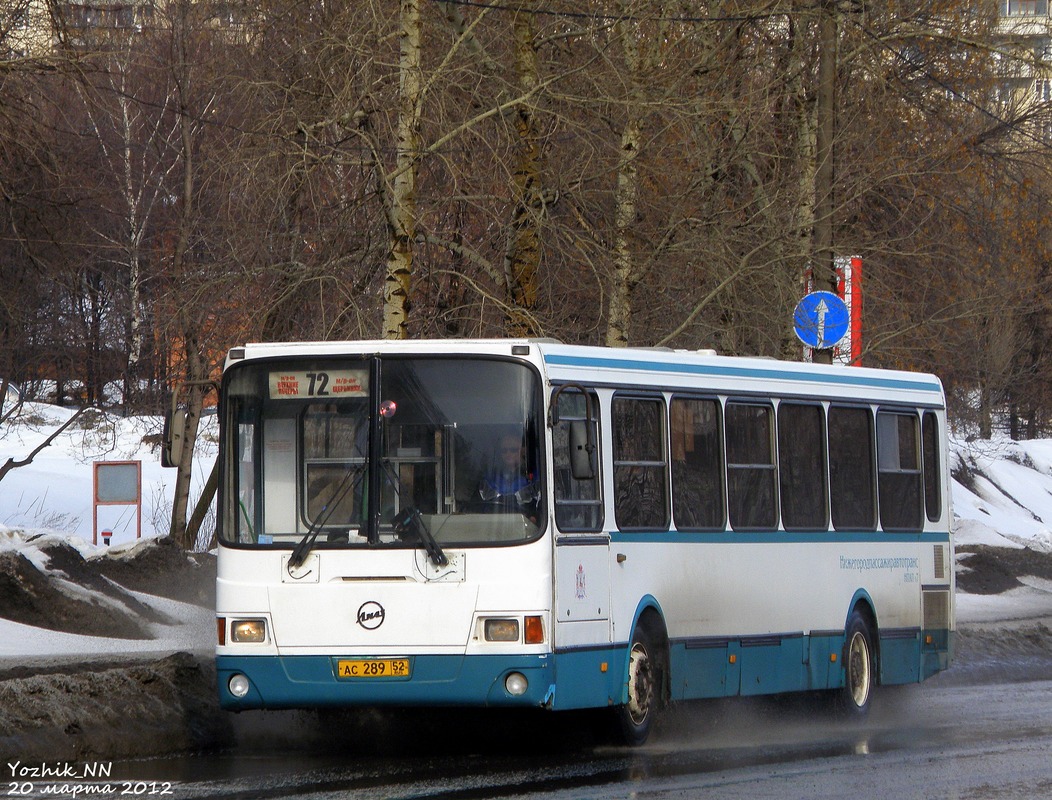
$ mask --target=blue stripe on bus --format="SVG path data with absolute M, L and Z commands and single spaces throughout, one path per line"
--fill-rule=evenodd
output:
M 879 543 L 884 544 L 947 543 L 951 537 L 947 531 L 902 533 L 877 531 L 861 532 L 827 531 L 809 532 L 765 531 L 734 531 L 726 530 L 707 532 L 688 532 L 667 530 L 653 532 L 647 531 L 633 532 L 613 531 L 609 533 L 611 543 L 629 543 L 634 542 L 660 544 L 700 543 L 713 544 L 840 544 Z
M 728 636 L 675 638 L 669 641 L 670 697 L 673 701 L 803 691 L 839 689 L 843 686 L 845 631 L 814 631 L 754 636 Z M 567 709 L 601 706 L 606 698 L 614 704 L 626 702 L 622 661 L 627 657 L 628 643 L 621 643 L 607 647 L 572 647 L 557 650 L 555 654 L 558 683 L 552 708 Z M 916 683 L 948 667 L 953 653 L 954 633 L 944 629 L 924 630 L 914 628 L 879 631 L 879 682 L 884 685 Z
M 624 668 L 627 660 L 628 642 L 561 648 L 551 655 L 408 655 L 412 662 L 411 678 L 346 680 L 335 678 L 336 656 L 216 656 L 219 705 L 229 710 L 406 705 L 434 705 L 549 708 L 559 710 L 601 707 L 626 702 Z M 683 637 L 670 640 L 671 699 L 678 700 L 839 688 L 843 682 L 843 631 L 816 631 L 756 636 Z M 948 667 L 954 653 L 954 632 L 943 629 L 911 629 L 880 630 L 880 682 L 885 685 L 918 682 Z M 525 694 L 512 697 L 504 687 L 504 677 L 513 670 L 526 675 L 530 684 Z M 245 698 L 234 698 L 227 686 L 233 674 L 247 675 L 251 686 Z
M 545 354 L 545 363 L 552 366 L 583 368 L 636 370 L 675 374 L 764 379 L 774 379 L 791 381 L 903 390 L 927 391 L 941 394 L 941 386 L 936 382 L 917 379 L 893 378 L 865 375 L 846 369 L 842 372 L 807 373 L 759 367 L 745 367 L 729 365 L 672 363 L 640 360 Z

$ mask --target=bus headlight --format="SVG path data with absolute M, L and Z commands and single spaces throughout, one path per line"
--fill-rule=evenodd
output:
M 248 619 L 244 620 L 231 620 L 230 633 L 231 642 L 244 643 L 261 643 L 266 641 L 266 627 L 265 620 L 261 619 Z
M 228 688 L 231 694 L 237 698 L 243 698 L 248 694 L 250 687 L 249 679 L 244 674 L 236 673 L 228 680 Z
M 512 672 L 505 678 L 505 687 L 509 694 L 516 696 L 521 696 L 527 691 L 528 685 L 528 680 L 523 674 L 516 672 Z
M 517 619 L 486 619 L 484 623 L 484 636 L 486 641 L 495 642 L 519 642 L 519 623 Z

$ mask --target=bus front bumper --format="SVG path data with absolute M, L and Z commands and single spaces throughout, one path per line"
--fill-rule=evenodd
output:
M 409 676 L 339 677 L 341 657 L 332 656 L 216 656 L 218 694 L 221 707 L 228 710 L 275 709 L 369 706 L 436 706 L 544 707 L 551 704 L 554 684 L 554 661 L 549 654 L 533 655 L 418 655 L 409 657 Z

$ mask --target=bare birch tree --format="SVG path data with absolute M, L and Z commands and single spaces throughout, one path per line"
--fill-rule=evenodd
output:
M 389 238 L 389 247 L 383 293 L 383 313 L 382 336 L 387 339 L 408 339 L 414 241 L 416 236 L 416 183 L 420 148 L 422 28 L 420 0 L 400 0 L 398 112 L 395 171 L 384 181 L 389 197 L 386 204 Z
M 193 240 L 200 227 L 197 206 L 200 193 L 197 158 L 203 122 L 216 98 L 195 67 L 201 54 L 196 46 L 201 28 L 196 6 L 189 0 L 178 0 L 170 6 L 170 61 L 178 141 L 178 176 L 177 195 L 178 209 L 174 223 L 168 271 L 169 303 L 174 312 L 170 320 L 169 336 L 180 350 L 181 371 L 173 388 L 185 398 L 186 422 L 174 488 L 170 536 L 185 549 L 192 549 L 197 541 L 187 525 L 196 442 L 213 367 L 211 360 L 216 354 L 205 337 L 210 309 L 202 300 L 207 294 L 208 276 L 202 276 L 191 254 Z
M 636 261 L 632 241 L 637 222 L 638 172 L 636 163 L 642 146 L 641 120 L 643 99 L 641 90 L 640 33 L 632 17 L 633 7 L 627 2 L 622 2 L 619 9 L 621 16 L 616 25 L 616 37 L 620 42 L 624 63 L 625 83 L 627 84 L 620 141 L 614 216 L 615 235 L 613 259 L 614 271 L 610 295 L 606 344 L 610 346 L 623 347 L 629 343 L 633 300 L 635 289 L 641 278 L 640 267 Z
M 151 319 L 144 290 L 149 280 L 148 267 L 154 212 L 170 190 L 168 180 L 177 161 L 176 116 L 167 112 L 171 96 L 166 85 L 151 91 L 142 79 L 154 73 L 143 68 L 141 36 L 126 32 L 111 39 L 111 47 L 97 59 L 99 68 L 91 73 L 99 85 L 81 82 L 76 85 L 88 126 L 98 150 L 97 166 L 100 188 L 110 189 L 98 195 L 101 205 L 108 206 L 107 196 L 115 198 L 115 207 L 106 208 L 119 223 L 114 226 L 92 226 L 99 243 L 112 253 L 122 280 L 126 307 L 123 314 L 125 361 L 123 403 L 132 406 L 139 393 L 138 381 L 145 376 L 140 368 Z
M 505 278 L 508 288 L 507 332 L 513 336 L 539 335 L 540 330 L 533 316 L 537 300 L 541 252 L 540 220 L 551 197 L 544 192 L 542 146 L 538 119 L 534 109 L 537 99 L 533 97 L 540 81 L 534 26 L 536 3 L 523 5 L 513 16 L 515 71 L 521 96 L 532 98 L 523 102 L 515 109 L 516 152 L 514 156 L 512 213 L 507 235 L 507 246 L 504 262 Z

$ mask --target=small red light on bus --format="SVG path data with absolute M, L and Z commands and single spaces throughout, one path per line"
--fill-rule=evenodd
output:
M 226 622 L 224 617 L 217 617 L 216 621 L 217 627 L 217 637 L 218 643 L 221 647 L 226 644 Z

